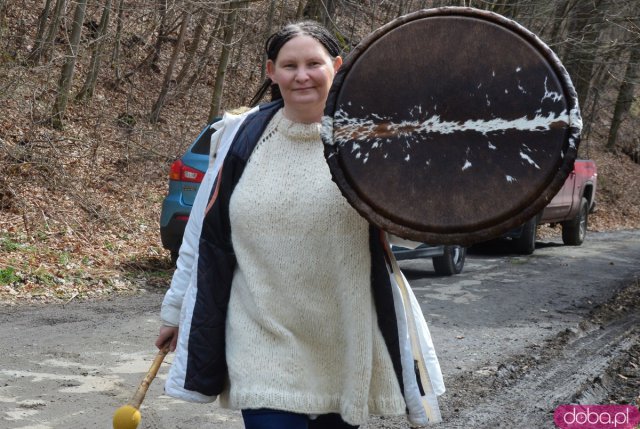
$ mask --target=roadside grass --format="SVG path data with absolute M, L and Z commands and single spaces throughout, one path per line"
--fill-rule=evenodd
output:
M 9 266 L 0 270 L 0 285 L 5 285 L 10 284 L 16 282 L 21 278 L 16 275 L 16 271 L 14 267 Z
M 165 251 L 157 246 L 147 246 L 142 253 L 135 247 L 135 242 L 128 235 L 116 236 L 102 242 L 100 248 L 79 248 L 59 235 L 44 231 L 32 243 L 23 235 L 6 233 L 0 235 L 0 299 L 0 304 L 16 304 L 22 302 L 43 302 L 64 303 L 74 299 L 89 299 L 105 297 L 115 294 L 128 294 L 150 289 L 160 291 L 168 288 L 174 267 Z
M 123 272 L 125 277 L 133 282 L 140 283 L 152 288 L 168 288 L 175 268 L 168 257 L 161 254 L 157 256 L 142 256 L 132 257 L 120 264 L 119 269 Z
M 27 251 L 32 251 L 36 249 L 29 245 L 22 242 L 20 237 L 13 237 L 7 234 L 3 234 L 0 238 L 0 251 L 6 252 Z

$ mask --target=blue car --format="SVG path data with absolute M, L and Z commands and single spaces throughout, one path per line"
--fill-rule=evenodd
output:
M 185 229 L 195 197 L 209 164 L 210 144 L 211 135 L 215 130 L 210 126 L 221 118 L 216 118 L 204 128 L 182 157 L 172 163 L 169 174 L 169 186 L 168 193 L 163 202 L 160 220 L 160 234 L 163 247 L 170 251 L 173 264 L 177 260 Z M 436 275 L 451 275 L 460 273 L 463 268 L 467 249 L 459 246 L 434 246 L 423 244 L 414 249 L 410 249 L 393 246 L 392 249 L 397 259 L 401 260 L 431 257 Z
M 210 126 L 221 118 L 217 118 L 204 128 L 182 157 L 172 163 L 169 174 L 169 186 L 168 193 L 163 201 L 160 220 L 160 234 L 163 247 L 171 251 L 171 258 L 174 263 L 177 259 L 179 250 L 193 203 L 200 184 L 203 179 L 209 163 L 210 143 L 211 135 L 215 130 Z

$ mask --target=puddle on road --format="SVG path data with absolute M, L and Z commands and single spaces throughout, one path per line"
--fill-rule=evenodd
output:
M 76 361 L 72 361 L 59 359 L 46 359 L 41 362 L 41 366 L 63 368 L 73 368 L 87 370 L 92 371 L 96 371 L 100 369 L 100 367 L 93 365 L 85 365 L 80 363 Z
M 116 358 L 116 363 L 109 366 L 109 372 L 116 374 L 145 374 L 148 370 L 155 356 L 156 350 L 150 350 L 148 351 L 131 353 L 124 355 L 121 353 L 112 353 L 111 355 Z
M 137 380 L 133 384 L 124 378 L 129 374 L 145 374 L 154 358 L 152 349 L 150 352 L 140 352 L 128 354 L 116 353 L 93 353 L 68 355 L 69 359 L 59 357 L 38 362 L 25 362 L 24 368 L 34 367 L 47 369 L 43 371 L 13 370 L 4 369 L 0 370 L 0 378 L 5 378 L 7 382 L 5 394 L 0 396 L 0 420 L 19 422 L 28 426 L 14 426 L 23 429 L 51 429 L 52 426 L 41 424 L 47 405 L 55 404 L 59 407 L 66 403 L 77 401 L 83 395 L 94 395 L 98 394 L 115 396 L 126 390 L 134 391 Z M 33 392 L 40 392 L 36 407 L 34 400 L 28 398 Z M 103 365 L 88 365 L 79 361 L 105 362 Z M 112 356 L 118 363 L 114 365 Z
M 9 377 L 31 379 L 30 384 L 37 383 L 44 383 L 50 381 L 59 382 L 63 382 L 63 387 L 57 390 L 58 392 L 69 393 L 85 393 L 106 392 L 114 389 L 122 381 L 119 377 L 104 375 L 82 375 L 64 374 L 43 373 L 24 371 L 1 370 L 0 373 Z
M 462 280 L 452 284 L 447 285 L 445 284 L 433 283 L 428 286 L 412 286 L 412 288 L 415 293 L 420 295 L 418 299 L 422 302 L 427 303 L 432 300 L 438 300 L 449 301 L 458 304 L 469 304 L 482 298 L 481 294 L 471 292 L 465 288 L 472 286 L 477 286 L 482 284 L 482 282 L 478 280 Z
M 6 418 L 7 420 L 12 421 L 18 421 L 23 420 L 26 418 L 36 415 L 40 411 L 34 410 L 28 410 L 16 409 L 14 410 L 5 412 Z

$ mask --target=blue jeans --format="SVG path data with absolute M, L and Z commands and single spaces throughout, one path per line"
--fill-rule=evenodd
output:
M 246 409 L 241 411 L 246 429 L 357 429 L 359 426 L 353 426 L 346 423 L 342 420 L 339 414 L 334 413 L 321 415 L 314 419 L 306 415 L 284 411 L 268 409 Z

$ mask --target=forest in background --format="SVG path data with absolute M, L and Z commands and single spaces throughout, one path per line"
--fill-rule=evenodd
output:
M 340 40 L 345 56 L 367 34 L 399 16 L 419 9 L 447 6 L 465 6 L 488 10 L 513 19 L 536 34 L 555 51 L 571 75 L 580 101 L 584 123 L 580 157 L 595 159 L 599 167 L 598 210 L 590 219 L 590 229 L 640 228 L 639 187 L 640 133 L 639 128 L 640 104 L 635 96 L 640 73 L 640 2 L 633 0 L 485 0 L 469 1 L 403 0 L 227 0 L 206 1 L 126 0 L 0 0 L 0 302 L 66 300 L 129 292 L 140 288 L 166 287 L 171 268 L 167 251 L 161 248 L 158 221 L 161 203 L 166 191 L 168 166 L 183 151 L 210 118 L 226 110 L 247 104 L 265 76 L 264 39 L 284 23 L 310 17 L 326 24 Z

